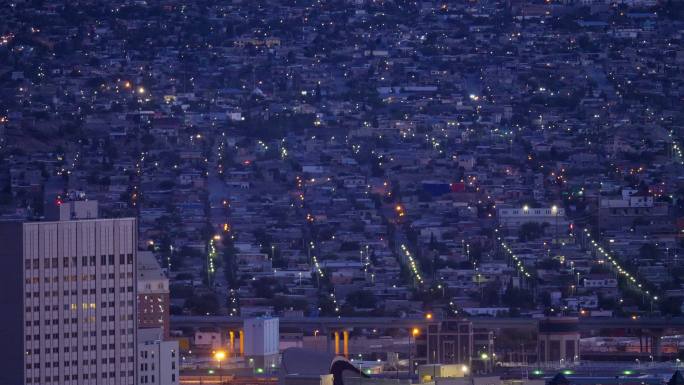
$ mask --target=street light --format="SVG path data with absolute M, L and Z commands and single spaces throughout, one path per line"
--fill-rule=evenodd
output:
M 558 215 L 559 211 L 557 206 L 555 205 L 554 204 L 551 208 L 551 211 L 554 216 L 555 216 L 555 225 L 554 238 L 554 242 L 557 246 L 558 242 Z
M 411 330 L 411 334 L 409 337 L 409 376 L 412 376 L 414 367 L 413 368 L 412 350 L 411 337 L 413 337 L 413 340 L 415 344 L 416 337 L 420 334 L 420 330 L 418 328 L 414 328 Z
M 219 373 L 220 378 L 220 382 L 221 384 L 223 383 L 222 378 L 221 365 L 221 361 L 225 359 L 226 357 L 226 352 L 222 350 L 221 350 L 214 352 L 214 358 L 217 360 Z
M 218 363 L 218 367 L 220 370 L 221 365 L 221 361 L 225 359 L 226 358 L 226 354 L 225 351 L 217 351 L 214 353 L 214 357 L 217 361 Z

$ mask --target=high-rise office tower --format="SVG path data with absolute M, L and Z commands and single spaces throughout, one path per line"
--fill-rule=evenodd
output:
M 56 220 L 41 222 L 0 222 L 0 301 L 3 305 L 4 314 L 0 319 L 0 339 L 5 344 L 0 351 L 0 360 L 4 370 L 0 371 L 0 384 L 26 384 L 133 385 L 136 381 L 136 261 L 137 235 L 136 218 L 98 219 L 96 202 L 88 201 L 60 201 L 51 212 Z

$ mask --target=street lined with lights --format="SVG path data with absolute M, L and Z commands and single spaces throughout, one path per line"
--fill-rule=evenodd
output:
M 593 239 L 592 239 L 589 231 L 586 227 L 584 230 L 585 235 L 589 240 L 597 256 L 600 258 L 606 258 L 609 262 L 608 266 L 621 277 L 634 287 L 636 288 L 652 301 L 658 301 L 658 296 L 645 289 L 645 283 L 638 280 L 634 275 L 629 272 L 619 263 L 618 259 L 609 253 L 599 244 Z M 597 261 L 601 263 L 601 259 Z
M 508 245 L 499 237 L 500 245 L 503 249 L 509 255 L 511 259 L 511 263 L 516 270 L 518 271 L 520 275 L 526 278 L 533 278 L 529 271 L 525 268 L 524 264 Z
M 408 267 L 412 276 L 416 282 L 422 285 L 424 282 L 422 276 L 421 276 L 419 267 L 415 259 L 410 252 L 406 246 L 406 245 L 402 244 L 401 249 L 405 256 L 407 261 Z

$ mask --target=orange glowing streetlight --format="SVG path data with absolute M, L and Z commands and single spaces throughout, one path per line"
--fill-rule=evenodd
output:
M 218 368 L 220 372 L 221 366 L 221 361 L 225 359 L 226 357 L 227 356 L 225 351 L 221 350 L 214 352 L 214 359 L 216 359 L 218 364 Z M 220 382 L 223 383 L 222 378 L 222 373 L 219 373 L 220 377 Z
M 409 374 L 412 375 L 414 369 L 412 353 L 413 353 L 413 350 L 411 338 L 412 335 L 413 339 L 413 343 L 415 344 L 416 339 L 419 334 L 420 334 L 420 330 L 418 328 L 414 328 L 411 330 L 411 336 L 410 335 L 409 338 Z
M 224 351 L 217 351 L 214 353 L 214 357 L 220 364 L 220 361 L 224 360 L 226 357 L 226 352 Z

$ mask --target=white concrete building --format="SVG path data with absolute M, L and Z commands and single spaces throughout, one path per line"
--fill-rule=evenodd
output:
M 94 219 L 98 218 L 98 201 L 70 201 L 64 202 L 58 199 L 55 204 L 47 207 L 46 213 L 47 219 L 51 220 L 62 221 L 73 219 Z
M 617 288 L 617 279 L 611 276 L 588 276 L 583 281 L 583 286 L 586 288 Z
M 60 202 L 60 211 L 68 213 L 65 220 L 45 222 L 0 222 L 0 299 L 6 312 L 0 323 L 0 337 L 5 345 L 0 354 L 5 370 L 0 371 L 0 383 L 42 385 L 66 384 L 81 385 L 135 385 L 136 314 L 135 295 L 135 277 L 137 234 L 135 218 L 99 219 L 80 219 L 79 213 L 91 218 L 93 213 L 93 202 Z
M 555 206 L 546 208 L 532 208 L 524 206 L 519 208 L 499 208 L 497 214 L 500 225 L 504 228 L 511 230 L 516 230 L 525 223 L 534 222 L 532 223 L 547 224 L 549 227 L 549 232 L 554 233 L 556 226 L 559 233 L 563 233 L 564 230 L 569 224 L 565 216 L 565 212 L 564 208 Z
M 177 385 L 179 382 L 179 346 L 178 341 L 172 340 L 164 340 L 163 330 L 161 328 L 153 329 L 138 329 L 137 353 L 138 357 L 138 380 L 137 384 L 164 385 Z
M 277 364 L 280 337 L 279 332 L 279 319 L 271 317 L 258 317 L 260 318 L 245 319 L 243 323 L 244 337 L 245 338 L 244 349 L 245 357 L 251 364 L 257 368 L 264 368 Z
M 220 331 L 210 328 L 212 329 L 202 329 L 195 331 L 194 336 L 193 345 L 200 347 L 215 349 L 220 349 L 223 345 L 223 340 Z

